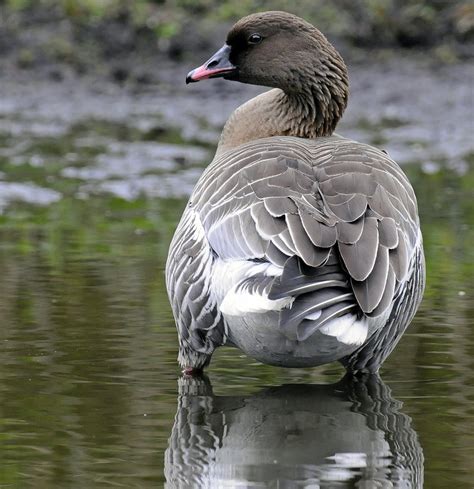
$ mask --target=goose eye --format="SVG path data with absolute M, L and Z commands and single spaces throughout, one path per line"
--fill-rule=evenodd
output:
M 263 38 L 262 37 L 261 35 L 255 33 L 251 35 L 250 35 L 248 39 L 249 44 L 257 44 L 261 42 Z

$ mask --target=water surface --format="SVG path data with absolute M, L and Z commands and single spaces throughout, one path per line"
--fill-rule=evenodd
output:
M 165 290 L 163 271 L 168 244 L 193 184 L 211 156 L 219 128 L 229 111 L 253 92 L 205 92 L 172 98 L 166 80 L 158 92 L 136 93 L 132 87 L 100 89 L 62 84 L 56 87 L 4 85 L 0 110 L 0 393 L 0 487 L 26 488 L 77 487 L 161 487 L 176 488 L 260 487 L 350 488 L 385 487 L 472 488 L 474 434 L 473 219 L 474 155 L 468 111 L 472 98 L 463 76 L 463 65 L 450 72 L 426 72 L 413 65 L 403 66 L 396 76 L 389 70 L 356 68 L 352 91 L 355 101 L 340 132 L 385 148 L 402 163 L 418 194 L 427 261 L 427 291 L 416 319 L 382 369 L 382 380 L 340 382 L 344 370 L 336 364 L 314 369 L 281 369 L 259 364 L 233 349 L 219 349 L 209 370 L 209 379 L 179 379 L 176 332 Z M 392 85 L 392 102 L 378 98 L 374 108 L 366 101 L 374 80 Z M 404 102 L 399 86 L 420 86 Z M 444 115 L 433 110 L 432 97 L 436 97 Z M 431 103 L 424 99 L 423 90 L 430 92 Z

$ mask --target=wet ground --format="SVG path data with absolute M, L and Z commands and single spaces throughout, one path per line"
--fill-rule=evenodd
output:
M 286 370 L 260 365 L 231 349 L 220 349 L 209 371 L 210 380 L 178 381 L 176 333 L 164 286 L 163 268 L 169 241 L 192 187 L 212 155 L 221 126 L 233 108 L 260 90 L 216 80 L 184 87 L 185 67 L 163 66 L 160 85 L 127 84 L 121 87 L 98 79 L 51 81 L 19 76 L 0 81 L 0 390 L 1 454 L 0 487 L 28 488 L 73 487 L 163 487 L 167 476 L 169 488 L 272 487 L 338 488 L 400 487 L 471 488 L 473 483 L 474 409 L 473 219 L 474 215 L 473 70 L 468 64 L 436 66 L 420 57 L 369 61 L 351 66 L 352 100 L 338 133 L 385 148 L 404 167 L 418 195 L 427 259 L 428 279 L 425 299 L 414 322 L 382 370 L 382 380 L 338 383 L 344 371 L 336 364 L 316 369 Z

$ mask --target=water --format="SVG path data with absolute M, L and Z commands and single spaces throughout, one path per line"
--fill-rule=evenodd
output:
M 394 487 L 473 488 L 474 448 L 473 199 L 472 97 L 463 65 L 435 72 L 403 63 L 400 70 L 354 67 L 353 104 L 341 132 L 382 146 L 403 163 L 418 195 L 427 259 L 427 290 L 419 314 L 381 371 L 382 378 L 355 382 L 340 381 L 344 370 L 336 364 L 314 369 L 283 369 L 262 365 L 231 349 L 219 349 L 209 369 L 209 380 L 180 380 L 175 329 L 165 290 L 163 270 L 167 247 L 192 185 L 212 154 L 212 143 L 229 111 L 254 92 L 232 85 L 232 98 L 223 83 L 212 93 L 198 85 L 197 92 L 171 93 L 169 82 L 147 93 L 110 86 L 30 84 L 2 84 L 0 112 L 0 396 L 0 487 L 29 488 L 163 487 L 174 488 L 266 487 L 345 488 Z M 368 89 L 385 81 L 393 102 Z M 408 85 L 415 87 L 405 100 L 400 93 Z M 374 106 L 367 105 L 367 93 L 374 93 Z

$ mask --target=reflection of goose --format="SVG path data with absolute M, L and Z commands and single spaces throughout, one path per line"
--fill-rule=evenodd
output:
M 176 418 L 165 456 L 166 489 L 265 488 L 353 488 L 363 489 L 388 488 L 423 488 L 423 452 L 409 417 L 399 411 L 402 404 L 391 397 L 390 389 L 376 375 L 364 380 L 345 379 L 334 385 L 286 385 L 266 389 L 254 395 L 245 397 L 219 397 L 213 395 L 210 383 L 204 379 L 181 379 Z

